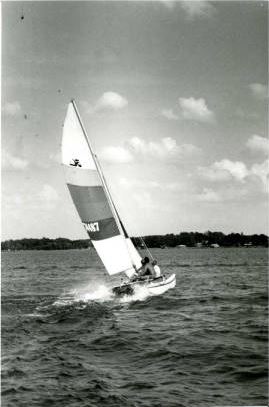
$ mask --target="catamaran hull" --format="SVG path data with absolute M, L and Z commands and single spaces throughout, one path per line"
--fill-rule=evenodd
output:
M 167 278 L 160 282 L 152 282 L 148 284 L 147 285 L 146 287 L 150 294 L 153 295 L 160 295 L 167 291 L 168 290 L 175 287 L 176 285 L 176 277 L 174 273 Z
M 135 283 L 125 284 L 112 288 L 113 293 L 117 296 L 121 297 L 127 295 L 134 295 L 136 288 L 142 287 L 146 289 L 150 295 L 161 295 L 170 289 L 175 287 L 176 283 L 176 277 L 174 273 L 168 277 L 159 278 L 150 282 L 146 281 L 134 282 Z

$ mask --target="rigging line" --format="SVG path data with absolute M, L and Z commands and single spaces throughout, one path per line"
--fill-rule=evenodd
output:
M 149 249 L 144 240 L 142 236 L 139 236 L 141 241 L 145 247 L 149 255 L 149 256 L 151 259 L 152 261 L 154 259 Z
M 134 238 L 134 242 L 133 242 L 135 247 L 138 251 L 141 256 L 142 254 L 140 252 L 141 249 L 145 248 L 148 254 L 152 261 L 154 258 L 147 245 L 144 240 L 142 236 L 137 236 L 135 237 Z M 140 240 L 140 245 L 139 242 L 139 238 Z

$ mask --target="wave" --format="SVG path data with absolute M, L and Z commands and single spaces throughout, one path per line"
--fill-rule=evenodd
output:
M 26 375 L 26 373 L 21 370 L 17 368 L 12 368 L 8 370 L 5 370 L 3 367 L 2 369 L 2 378 L 4 379 L 6 377 L 13 377 L 17 378 L 18 377 L 22 377 Z
M 240 370 L 233 373 L 233 374 L 237 380 L 242 382 L 247 381 L 251 381 L 256 380 L 262 378 L 267 378 L 268 373 L 267 369 L 257 369 L 255 370 Z
M 90 302 L 81 301 L 77 301 L 61 302 L 55 301 L 52 305 L 42 306 L 36 308 L 36 312 L 31 315 L 35 317 L 36 321 L 40 323 L 57 324 L 69 323 L 76 324 L 74 323 L 87 324 L 93 324 L 97 323 L 100 319 L 108 317 L 112 315 L 112 310 L 108 307 L 100 303 L 92 301 Z
M 167 267 L 188 268 L 203 268 L 208 267 L 206 268 L 217 267 L 228 268 L 233 267 L 233 268 L 250 266 L 248 267 L 263 267 L 268 265 L 268 263 L 254 263 L 250 262 L 238 263 L 213 263 L 207 262 L 209 263 L 197 263 L 199 264 L 188 263 L 184 264 L 178 263 L 167 264 L 162 267 Z

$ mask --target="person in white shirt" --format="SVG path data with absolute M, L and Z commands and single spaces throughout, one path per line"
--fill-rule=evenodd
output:
M 152 264 L 154 271 L 155 275 L 154 278 L 158 278 L 161 277 L 161 272 L 160 268 L 157 264 L 157 260 L 154 260 L 153 259 Z

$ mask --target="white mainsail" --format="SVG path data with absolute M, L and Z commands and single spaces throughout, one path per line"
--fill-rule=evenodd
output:
M 93 244 L 108 273 L 111 275 L 123 272 L 129 277 L 141 266 L 141 258 L 128 235 L 119 217 L 111 197 L 96 156 L 93 152 L 80 118 L 75 102 L 71 101 L 69 104 L 64 124 L 62 142 L 62 162 L 65 172 L 67 185 L 81 220 Z

